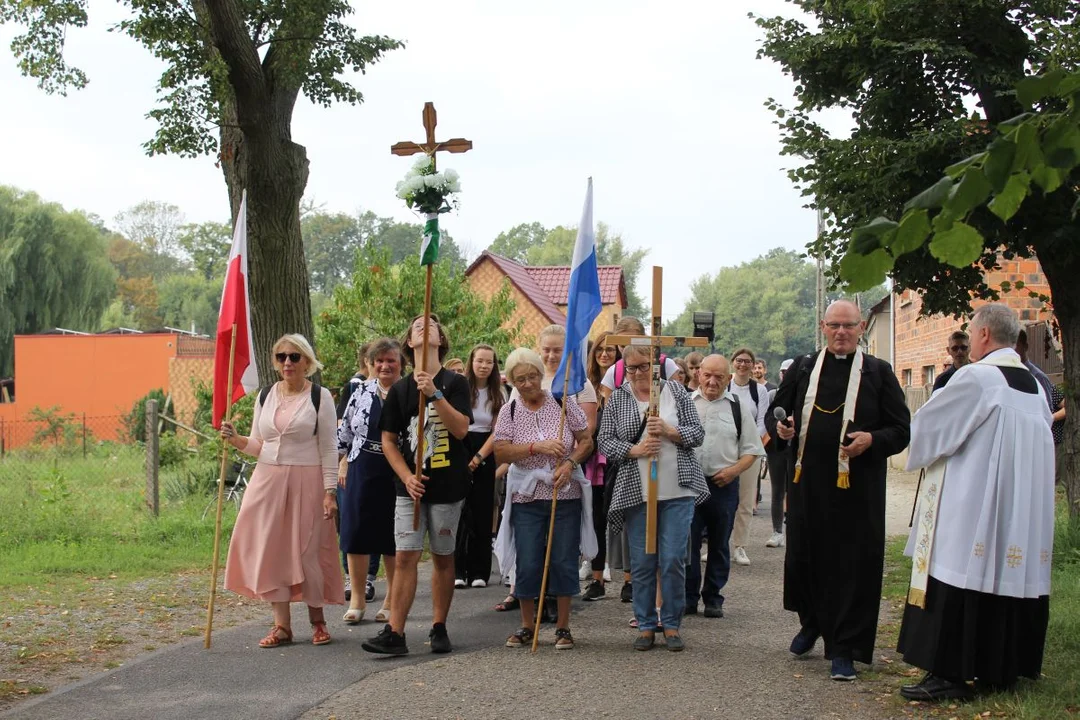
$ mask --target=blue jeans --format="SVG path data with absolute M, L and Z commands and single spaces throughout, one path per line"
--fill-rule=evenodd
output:
M 513 529 L 517 556 L 514 593 L 517 598 L 537 598 L 540 594 L 551 511 L 551 501 L 535 500 L 529 503 L 512 503 L 510 523 Z M 547 588 L 548 595 L 561 596 L 572 596 L 581 592 L 577 573 L 580 550 L 580 529 L 582 508 L 581 499 L 561 500 L 557 503 Z
M 722 606 L 724 601 L 721 591 L 728 580 L 730 572 L 730 538 L 739 501 L 739 479 L 721 488 L 710 482 L 711 497 L 695 509 L 690 535 L 689 557 L 686 573 L 685 597 L 687 607 L 696 607 L 700 596 L 706 606 Z M 704 586 L 702 585 L 701 552 L 702 536 L 707 531 L 708 538 L 708 558 L 705 570 Z
M 625 531 L 629 540 L 633 596 L 633 607 L 640 631 L 657 630 L 657 618 L 655 602 L 658 567 L 662 594 L 661 620 L 665 630 L 679 630 L 685 606 L 685 567 L 688 541 L 694 510 L 694 499 L 690 497 L 659 501 L 657 509 L 657 554 L 645 554 L 646 530 L 646 504 L 642 503 L 625 511 Z

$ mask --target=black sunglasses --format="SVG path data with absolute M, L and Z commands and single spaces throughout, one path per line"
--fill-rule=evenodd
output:
M 276 353 L 275 357 L 278 362 L 283 364 L 287 359 L 295 364 L 299 363 L 303 355 L 298 352 L 286 353 L 280 352 Z

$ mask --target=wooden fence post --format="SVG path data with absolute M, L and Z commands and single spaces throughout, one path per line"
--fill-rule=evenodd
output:
M 145 414 L 146 450 L 146 499 L 147 505 L 156 518 L 159 514 L 159 491 L 158 480 L 159 458 L 158 407 L 156 400 L 150 399 L 146 404 Z

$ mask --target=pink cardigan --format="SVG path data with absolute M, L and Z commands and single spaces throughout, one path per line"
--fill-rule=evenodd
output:
M 321 387 L 321 397 L 318 419 L 318 435 L 314 434 L 316 417 L 315 409 L 308 392 L 299 400 L 300 404 L 283 433 L 279 433 L 274 424 L 274 418 L 278 403 L 278 384 L 267 394 L 265 408 L 256 400 L 250 438 L 241 451 L 248 455 L 257 456 L 258 462 L 274 465 L 307 466 L 322 466 L 324 489 L 334 489 L 337 485 L 338 459 L 336 434 L 337 430 L 337 421 L 334 401 L 328 389 Z

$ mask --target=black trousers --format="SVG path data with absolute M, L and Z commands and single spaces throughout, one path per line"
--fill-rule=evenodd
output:
M 473 473 L 471 487 L 462 510 L 455 551 L 455 576 L 470 583 L 478 579 L 488 582 L 492 571 L 492 535 L 494 504 L 495 474 L 496 465 L 494 457 L 488 457 Z M 491 433 L 470 432 L 465 440 L 471 454 L 478 452 Z

